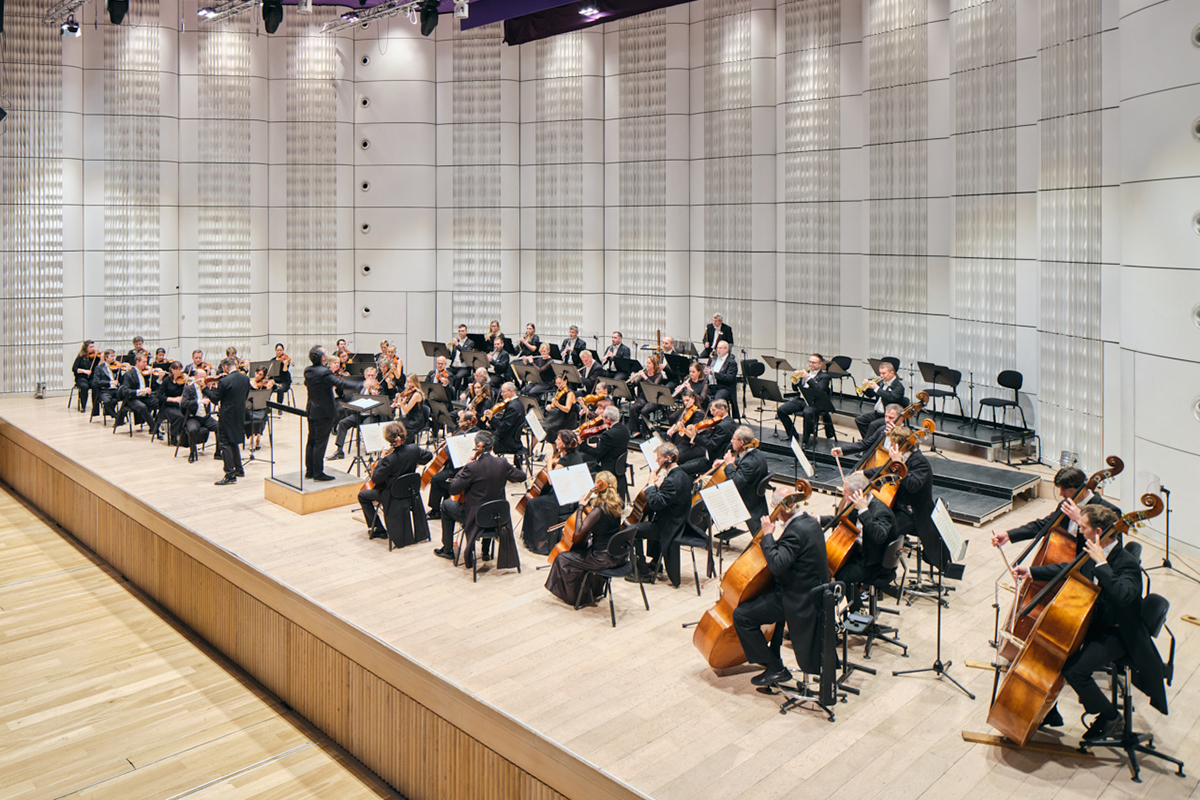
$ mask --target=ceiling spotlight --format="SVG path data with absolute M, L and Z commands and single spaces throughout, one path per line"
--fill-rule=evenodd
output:
M 358 20 L 359 16 L 357 12 L 353 11 L 349 11 L 342 14 L 340 18 L 341 20 L 349 22 L 354 22 Z
M 262 10 L 262 17 L 264 22 L 264 26 L 268 34 L 274 34 L 278 30 L 283 18 L 282 0 L 264 0 Z
M 210 19 L 216 15 L 217 11 L 214 7 L 209 6 L 198 9 L 198 16 L 203 19 Z
M 429 36 L 436 28 L 438 24 L 439 18 L 438 8 L 439 4 L 438 0 L 420 0 L 418 5 L 420 18 L 420 28 L 422 36 Z
M 123 21 L 129 9 L 130 4 L 129 0 L 106 0 L 106 7 L 108 11 L 111 23 L 115 25 L 120 25 Z
M 297 9 L 297 13 L 304 14 L 313 14 L 312 0 L 298 0 Z
M 466 0 L 456 0 L 454 7 L 454 17 L 461 19 L 465 19 L 469 18 L 469 6 Z
M 64 36 L 71 35 L 77 37 L 81 35 L 80 27 L 72 15 L 60 25 L 60 35 Z
M 585 5 L 578 10 L 579 15 L 586 17 L 591 17 L 599 14 L 599 10 L 595 6 L 589 5 Z

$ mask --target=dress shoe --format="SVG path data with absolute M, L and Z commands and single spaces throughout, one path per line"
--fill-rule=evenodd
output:
M 1116 738 L 1122 733 L 1123 719 L 1119 712 L 1113 712 L 1114 716 L 1110 717 L 1098 716 L 1093 721 L 1081 738 L 1084 742 Z
M 245 474 L 243 470 L 239 470 L 235 471 L 234 476 L 240 478 L 245 477 Z
M 1039 726 L 1045 728 L 1055 728 L 1060 727 L 1065 723 L 1060 713 L 1055 705 L 1049 712 Z
M 188 463 L 195 463 L 198 459 L 197 453 L 193 450 L 194 451 L 189 452 Z
M 341 460 L 345 458 L 345 455 L 342 449 L 338 448 L 333 455 L 328 458 L 328 460 Z
M 219 485 L 217 486 L 234 484 L 237 482 L 237 478 L 234 476 L 225 476 L 220 480 L 215 482 L 214 485 Z
M 453 551 L 445 548 L 438 548 L 433 551 L 436 556 L 447 559 L 452 560 L 454 559 L 454 555 Z
M 647 583 L 652 584 L 656 582 L 656 575 L 640 570 L 638 572 L 625 576 L 625 581 L 633 583 Z
M 222 454 L 219 452 L 214 452 L 213 459 L 216 460 L 222 460 Z
M 427 511 L 427 519 L 433 521 L 441 519 L 441 515 L 440 511 L 429 510 L 431 511 Z
M 783 667 L 777 669 L 769 668 L 750 680 L 753 686 L 765 687 L 790 680 L 792 676 L 789 670 Z
M 334 476 L 322 473 L 323 474 L 314 475 L 312 480 L 319 481 L 332 481 L 336 479 Z
M 304 474 L 304 478 L 308 479 L 312 479 L 314 477 L 313 476 L 312 472 L 305 472 Z

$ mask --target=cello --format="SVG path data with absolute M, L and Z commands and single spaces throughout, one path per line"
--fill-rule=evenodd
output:
M 607 483 L 602 479 L 598 479 L 574 513 L 569 516 L 563 527 L 561 538 L 552 549 L 548 556 L 547 563 L 552 564 L 559 555 L 572 549 L 577 543 L 577 536 L 580 529 L 580 522 L 585 515 L 591 511 L 589 503 L 592 497 L 598 493 L 606 491 Z
M 847 519 L 854 506 L 844 496 L 839 510 L 825 529 L 828 533 L 826 540 L 826 551 L 830 577 L 836 576 L 857 543 L 859 534 L 858 528 Z M 889 461 L 888 465 L 883 468 L 878 475 L 869 482 L 864 494 L 878 491 L 885 483 L 898 483 L 907 475 L 907 468 L 903 463 Z
M 751 543 L 726 571 L 720 583 L 720 597 L 716 604 L 703 615 L 696 627 L 693 636 L 693 643 L 713 669 L 725 669 L 744 663 L 746 658 L 733 624 L 732 615 L 738 606 L 761 595 L 770 589 L 774 580 L 759 543 L 763 534 L 760 530 Z M 783 512 L 790 513 L 809 498 L 812 492 L 810 483 L 800 478 L 795 485 L 795 492 L 786 496 L 769 516 L 775 522 Z
M 1065 525 L 1068 521 L 1062 511 L 1060 502 L 1058 511 L 1049 522 L 1017 557 L 1013 565 L 1020 564 L 1037 547 L 1030 566 L 1065 563 L 1076 556 L 1076 537 L 1067 532 Z M 1010 661 L 1014 659 L 1036 620 L 1045 608 L 1048 598 L 1032 607 L 1027 614 L 1016 615 L 1017 609 L 1027 604 L 1030 598 L 1046 585 L 1040 582 L 1027 581 L 1017 588 L 1013 607 L 999 641 L 999 655 Z M 1093 492 L 1103 483 L 1120 474 L 1125 466 L 1118 456 L 1108 456 L 1105 461 L 1109 468 L 1095 472 L 1071 500 L 1078 501 L 1088 492 Z
M 540 496 L 547 486 L 551 484 L 550 472 L 556 468 L 560 454 L 557 449 L 557 442 L 554 452 L 549 463 L 536 476 L 530 487 L 518 502 L 516 506 L 517 513 L 523 515 L 529 501 Z
M 1029 635 L 1007 671 L 988 714 L 988 723 L 1019 745 L 1025 745 L 1053 706 L 1064 682 L 1062 670 L 1066 660 L 1079 649 L 1086 632 L 1100 591 L 1099 586 L 1081 574 L 1079 568 L 1089 557 L 1085 550 L 1062 567 L 1054 579 L 1047 584 L 1019 612 L 1024 615 L 1057 589 L 1056 593 L 1033 625 Z M 1130 530 L 1137 524 L 1160 514 L 1163 509 L 1163 500 L 1155 494 L 1143 494 L 1140 501 L 1147 509 L 1124 515 L 1101 535 L 1100 543 L 1103 547 L 1116 535 Z

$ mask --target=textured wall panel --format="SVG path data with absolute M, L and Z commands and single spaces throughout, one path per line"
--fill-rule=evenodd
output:
M 0 142 L 0 258 L 0 315 L 5 343 L 21 345 L 21 368 L 5 369 L 0 384 L 0 392 L 31 391 L 39 381 L 57 389 L 68 383 L 62 367 L 63 337 L 63 188 L 61 41 L 57 31 L 42 24 L 32 7 L 21 14 L 9 8 L 3 58 L 5 107 L 8 112 Z
M 197 191 L 198 213 L 198 347 L 210 353 L 218 353 L 231 344 L 244 354 L 250 351 L 251 317 L 250 116 L 250 38 L 253 21 L 245 14 L 230 19 L 226 24 L 201 27 L 198 45 L 197 147 L 196 158 L 199 163 Z
M 157 341 L 160 328 L 160 170 L 161 124 L 160 111 L 160 32 L 157 26 L 157 7 L 132 5 L 124 25 L 102 25 L 98 31 L 103 35 L 105 172 L 104 177 L 104 336 L 109 344 L 125 344 L 135 335 L 142 335 L 148 343 Z
M 453 287 L 452 324 L 466 323 L 471 330 L 486 330 L 489 320 L 501 318 L 501 55 L 503 27 L 497 24 L 467 30 L 455 30 L 452 48 L 453 196 Z

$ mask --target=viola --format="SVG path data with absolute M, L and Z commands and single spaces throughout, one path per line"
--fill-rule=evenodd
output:
M 591 510 L 589 502 L 596 494 L 606 491 L 607 483 L 599 478 L 574 513 L 569 517 L 563 527 L 562 535 L 559 541 L 552 549 L 548 557 L 548 563 L 552 564 L 559 555 L 574 548 L 579 541 L 577 537 L 580 529 L 580 522 Z

